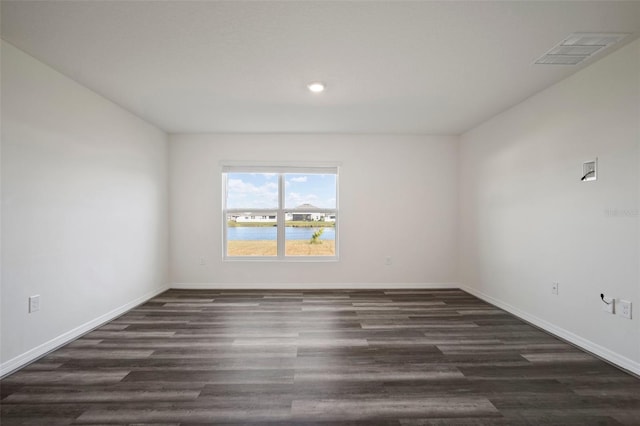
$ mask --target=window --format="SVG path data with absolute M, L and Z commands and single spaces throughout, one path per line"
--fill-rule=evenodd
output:
M 223 166 L 223 257 L 228 260 L 249 259 L 268 260 L 338 260 L 338 167 L 255 167 Z

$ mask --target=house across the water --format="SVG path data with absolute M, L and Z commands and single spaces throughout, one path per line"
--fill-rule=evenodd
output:
M 336 215 L 332 212 L 318 212 L 319 208 L 309 204 L 303 204 L 296 207 L 294 211 L 285 213 L 285 221 L 305 221 L 328 222 L 336 222 Z M 276 223 L 277 219 L 276 215 L 255 214 L 247 213 L 246 214 L 229 216 L 229 220 L 239 223 L 267 223 L 271 222 Z

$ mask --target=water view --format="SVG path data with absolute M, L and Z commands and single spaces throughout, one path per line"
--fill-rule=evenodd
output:
M 277 240 L 277 226 L 268 227 L 227 227 L 227 239 L 230 241 L 254 241 Z M 312 236 L 319 228 L 297 227 L 285 227 L 285 240 L 310 240 Z M 325 227 L 320 239 L 323 240 L 335 240 L 335 228 L 331 227 Z

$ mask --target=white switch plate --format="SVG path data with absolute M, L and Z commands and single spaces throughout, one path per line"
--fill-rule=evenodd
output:
M 557 295 L 559 294 L 559 283 L 557 282 L 553 282 L 552 285 L 552 294 Z
M 597 157 L 595 160 L 589 161 L 583 163 L 583 171 L 582 169 L 583 177 L 582 181 L 593 181 L 597 180 Z
M 40 295 L 29 296 L 29 313 L 32 313 L 40 310 Z
M 613 314 L 615 313 L 615 299 L 606 297 L 604 297 L 602 304 L 602 309 L 606 312 Z
M 388 265 L 392 265 L 392 258 L 388 256 L 385 259 L 385 265 L 390 266 Z
M 631 319 L 632 317 L 632 304 L 630 301 L 622 300 L 623 299 L 619 300 L 618 313 L 621 316 L 625 318 Z

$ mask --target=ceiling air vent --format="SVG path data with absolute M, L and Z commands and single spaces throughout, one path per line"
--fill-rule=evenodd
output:
M 620 41 L 628 35 L 627 33 L 572 33 L 561 42 L 535 61 L 535 64 L 552 65 L 576 65 L 606 48 Z

